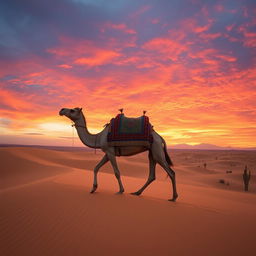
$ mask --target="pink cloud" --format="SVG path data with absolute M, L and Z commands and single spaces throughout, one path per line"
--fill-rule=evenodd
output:
M 195 52 L 191 52 L 189 53 L 190 57 L 195 58 L 203 58 L 203 59 L 207 57 L 215 55 L 217 51 L 216 50 L 212 48 L 207 48 L 209 49 L 205 49 L 200 51 Z
M 156 24 L 160 23 L 160 20 L 156 18 L 152 19 L 151 22 L 152 24 Z
M 226 30 L 229 32 L 234 28 L 234 24 L 230 24 L 232 25 L 226 26 Z
M 22 97 L 17 93 L 9 91 L 5 89 L 0 89 L 0 95 L 1 103 L 12 108 L 17 110 L 21 110 L 28 109 L 33 107 L 33 104 L 29 101 L 28 101 Z
M 123 23 L 119 24 L 114 24 L 109 22 L 105 24 L 104 24 L 101 30 L 103 32 L 105 32 L 106 29 L 112 29 L 120 31 L 127 34 L 135 34 L 137 33 L 134 29 L 128 28 L 126 24 Z
M 222 60 L 229 62 L 234 62 L 238 60 L 235 58 L 236 57 L 226 55 L 216 55 L 216 57 Z
M 109 63 L 114 59 L 119 56 L 120 56 L 120 54 L 114 51 L 98 49 L 94 51 L 93 54 L 89 54 L 92 56 L 78 58 L 74 60 L 74 64 L 90 66 L 99 66 L 104 64 Z
M 73 67 L 70 65 L 64 64 L 60 64 L 62 65 L 59 65 L 57 66 L 65 69 L 69 69 Z
M 243 44 L 247 47 L 256 47 L 256 33 L 251 30 L 255 27 L 256 23 L 256 18 L 254 21 L 253 19 L 250 23 L 244 24 L 238 28 L 238 32 L 242 33 L 244 37 L 243 42 Z
M 148 5 L 146 5 L 141 7 L 129 16 L 131 17 L 129 18 L 135 19 L 139 17 L 146 12 L 152 8 L 152 6 Z
M 155 38 L 145 43 L 142 47 L 142 48 L 150 51 L 154 51 L 159 53 L 170 59 L 177 60 L 178 56 L 183 52 L 187 50 L 187 47 L 183 44 L 178 43 L 177 41 L 166 38 Z
M 201 26 L 199 26 L 194 28 L 194 32 L 199 33 L 201 33 L 205 31 L 209 30 L 209 29 L 211 25 L 209 24 L 207 25 L 199 27 Z
M 208 40 L 212 40 L 220 37 L 221 35 L 221 33 L 202 33 L 201 35 L 200 33 L 200 38 Z
M 245 38 L 244 43 L 245 46 L 250 47 L 256 47 L 256 33 L 252 32 L 246 32 L 245 30 L 244 34 Z
M 224 10 L 224 6 L 220 4 L 218 4 L 214 6 L 214 9 L 218 12 L 223 12 Z
M 64 68 L 71 67 L 70 63 L 71 64 L 84 65 L 89 67 L 98 66 L 111 62 L 115 58 L 120 56 L 119 52 L 109 49 L 102 48 L 96 45 L 92 42 L 87 40 L 75 41 L 65 38 L 61 40 L 64 42 L 58 47 L 50 49 L 47 49 L 48 52 L 63 60 L 66 60 L 67 64 L 61 66 Z
M 197 19 L 198 18 L 189 18 L 182 20 L 180 24 L 182 30 L 190 33 L 192 32 L 198 34 L 196 33 L 200 33 L 205 32 L 209 30 L 213 23 L 213 20 L 209 19 L 207 19 L 207 24 L 203 25 L 204 26 L 197 24 L 199 23 Z

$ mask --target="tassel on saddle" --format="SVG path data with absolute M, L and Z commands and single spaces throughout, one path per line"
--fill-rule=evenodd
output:
M 122 108 L 117 111 L 120 111 L 122 115 L 123 114 L 123 110 L 125 109 Z M 143 110 L 143 115 L 144 117 L 147 111 L 145 110 Z

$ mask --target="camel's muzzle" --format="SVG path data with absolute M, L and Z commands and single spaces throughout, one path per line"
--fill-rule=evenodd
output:
M 59 115 L 62 116 L 65 114 L 63 113 L 65 109 L 63 108 L 59 111 Z

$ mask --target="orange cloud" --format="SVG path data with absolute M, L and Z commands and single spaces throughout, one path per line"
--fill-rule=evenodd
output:
M 73 67 L 70 65 L 64 64 L 60 64 L 62 65 L 59 65 L 57 66 L 65 69 L 69 69 Z
M 116 51 L 95 46 L 93 42 L 87 40 L 75 41 L 71 40 L 73 39 L 62 38 L 62 46 L 55 48 L 51 49 L 47 49 L 47 52 L 53 54 L 58 58 L 65 60 L 69 63 L 88 66 L 90 67 L 102 65 L 110 62 L 121 54 Z M 65 64 L 65 66 L 61 65 L 61 67 L 66 68 L 72 66 L 69 64 Z
M 188 48 L 186 46 L 179 43 L 177 41 L 166 38 L 156 38 L 152 40 L 149 40 L 151 41 L 145 43 L 142 48 L 150 51 L 154 51 L 159 53 L 163 55 L 166 55 L 164 56 L 173 60 L 177 60 L 178 56 Z
M 94 51 L 94 53 L 89 57 L 82 57 L 75 60 L 74 59 L 74 64 L 92 66 L 97 66 L 111 62 L 113 59 L 119 56 L 120 56 L 120 54 L 114 51 L 105 50 L 99 49 L 98 49 Z
M 217 55 L 216 57 L 225 61 L 230 62 L 235 62 L 237 59 L 236 58 L 232 56 L 222 55 Z

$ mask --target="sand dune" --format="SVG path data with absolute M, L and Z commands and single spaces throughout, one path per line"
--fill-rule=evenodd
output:
M 241 174 L 245 163 L 255 170 L 255 156 L 250 152 L 209 152 L 175 151 L 171 153 L 177 175 L 178 191 L 180 196 L 175 204 L 165 200 L 171 197 L 171 184 L 159 167 L 157 171 L 157 179 L 140 198 L 129 194 L 142 186 L 147 176 L 148 163 L 146 153 L 130 158 L 118 158 L 126 193 L 122 195 L 116 195 L 118 187 L 110 165 L 104 166 L 99 174 L 99 188 L 96 194 L 89 194 L 93 178 L 92 169 L 102 156 L 98 151 L 96 155 L 92 152 L 69 152 L 32 148 L 0 148 L 1 170 L 0 174 L 1 182 L 1 216 L 0 221 L 1 255 L 188 255 L 252 255 L 256 249 L 256 245 L 254 241 L 256 233 L 256 197 L 255 190 L 256 184 L 254 175 L 251 181 L 251 190 L 248 194 L 242 191 Z M 229 186 L 217 182 L 220 178 L 229 181 Z M 226 168 L 232 168 L 233 174 L 226 174 Z M 203 162 L 207 162 L 207 168 L 203 167 Z

